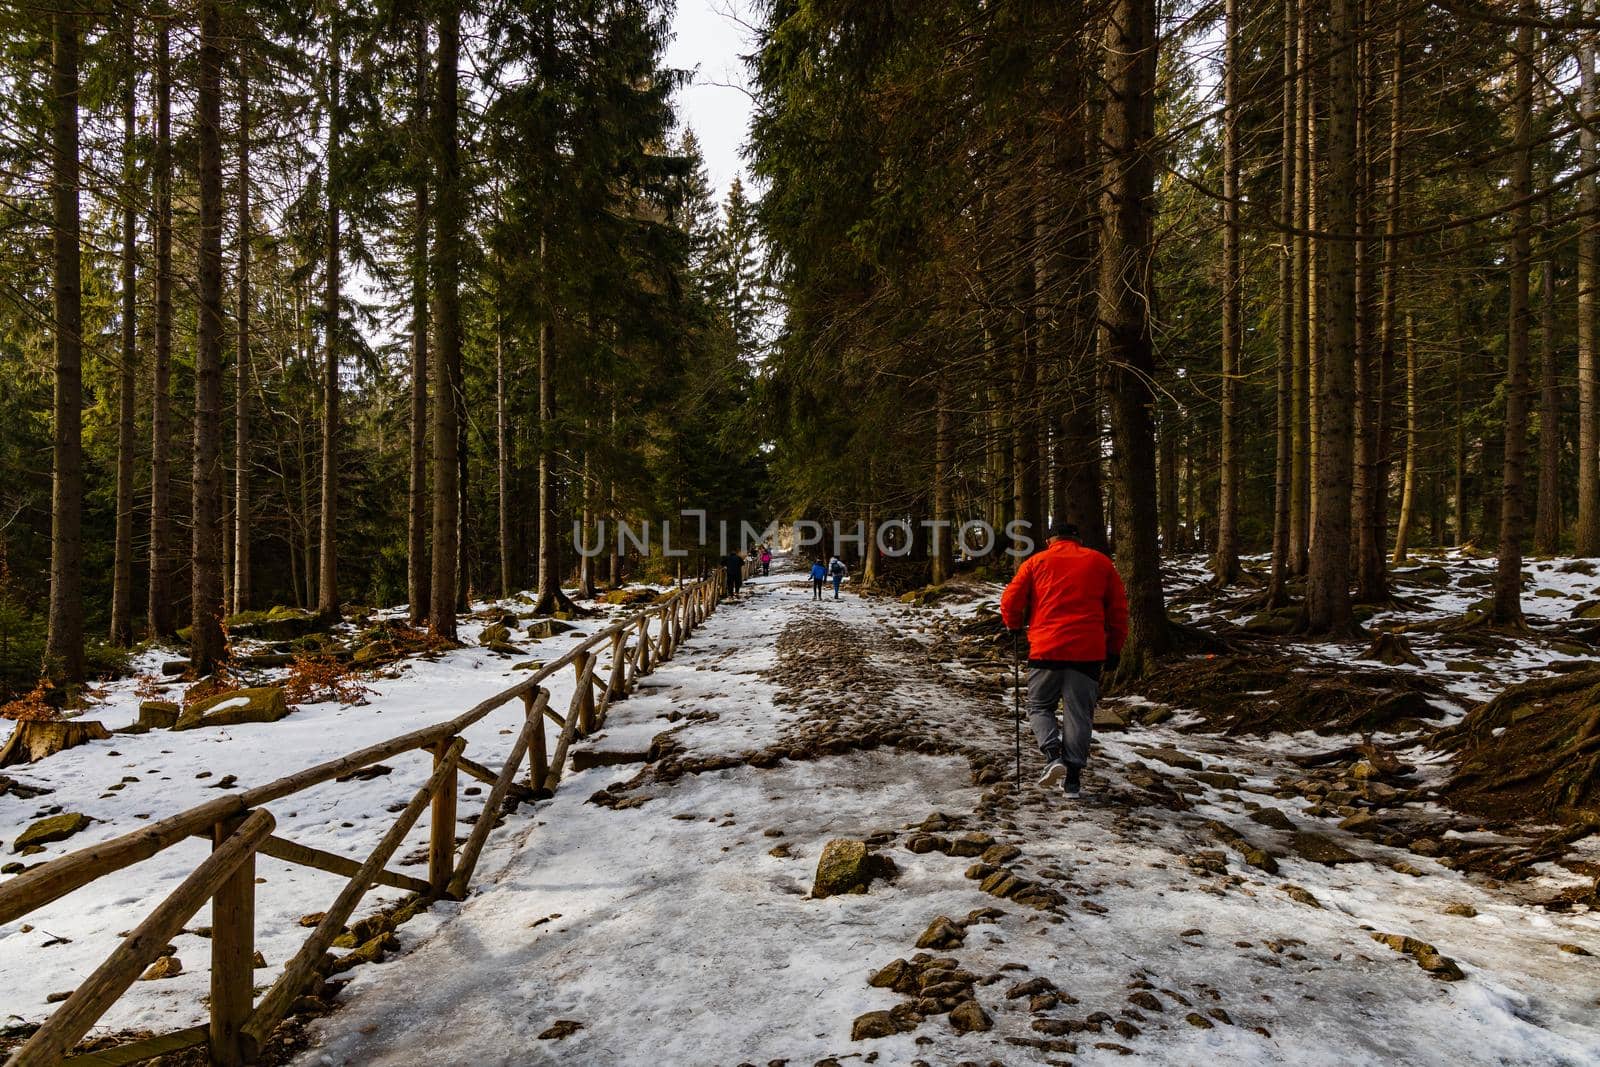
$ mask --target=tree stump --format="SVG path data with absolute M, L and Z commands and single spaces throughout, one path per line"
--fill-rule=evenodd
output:
M 1381 662 L 1390 666 L 1396 666 L 1404 664 L 1424 668 L 1425 662 L 1413 650 L 1404 636 L 1398 633 L 1378 631 L 1372 644 L 1359 658 L 1365 660 Z
M 101 722 L 80 720 L 54 721 L 25 720 L 16 722 L 12 734 L 0 752 L 0 767 L 35 762 L 64 750 L 95 740 L 107 739 L 111 736 Z

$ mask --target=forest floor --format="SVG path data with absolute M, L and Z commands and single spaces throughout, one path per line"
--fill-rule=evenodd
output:
M 795 575 L 775 575 L 721 608 L 584 746 L 629 761 L 574 772 L 552 800 L 521 808 L 489 846 L 468 900 L 436 906 L 398 929 L 400 950 L 386 962 L 352 969 L 337 1010 L 312 1024 L 302 1064 L 1105 1063 L 1131 1053 L 1148 1062 L 1600 1064 L 1600 913 L 1591 909 L 1600 850 L 1592 838 L 1539 852 L 1545 827 L 1510 828 L 1451 811 L 1436 794 L 1450 768 L 1431 736 L 1497 691 L 1572 656 L 1567 620 L 1600 583 L 1561 560 L 1531 564 L 1534 634 L 1519 640 L 1415 630 L 1408 636 L 1421 665 L 1356 662 L 1364 648 L 1273 640 L 1186 664 L 1166 679 L 1168 693 L 1108 700 L 1081 802 L 1034 786 L 1041 764 L 1023 725 L 1021 790 L 1016 789 L 1008 648 L 989 613 L 997 588 L 971 583 L 926 606 L 853 595 L 817 603 Z M 308 763 L 319 744 L 338 752 L 448 714 L 508 683 L 509 666 L 481 649 L 462 649 L 380 681 L 368 707 L 317 706 L 230 739 L 155 733 L 74 749 L 16 777 L 56 791 L 23 804 L 0 796 L 0 828 L 11 834 L 39 810 L 64 804 L 103 820 L 57 850 L 125 830 L 131 818 L 208 798 L 201 770 L 259 780 Z M 67 897 L 27 933 L 0 926 L 0 1012 L 37 1020 L 49 991 L 72 988 L 191 855 L 114 892 Z M 381 812 L 425 773 L 420 761 L 278 816 L 289 837 L 351 854 L 382 830 Z M 1450 556 L 1401 577 L 1406 602 L 1377 621 L 1418 626 L 1465 611 L 1493 562 Z M 270 966 L 296 943 L 293 916 L 325 905 L 336 879 L 263 860 L 263 945 Z M 165 1030 L 196 1021 L 205 981 L 203 945 L 195 942 L 195 973 L 137 986 L 107 1026 Z M 864 840 L 895 869 L 862 895 L 810 896 L 821 849 L 838 838 Z M 1189 619 L 1223 632 L 1253 615 L 1247 603 L 1198 595 L 1179 602 Z M 1172 574 L 1174 588 L 1203 577 L 1197 563 Z M 475 743 L 493 749 L 497 722 Z

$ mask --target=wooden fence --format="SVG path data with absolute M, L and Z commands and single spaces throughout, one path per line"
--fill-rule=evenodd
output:
M 62 1063 L 127 1064 L 186 1048 L 207 1044 L 211 1063 L 230 1066 L 253 1061 L 303 990 L 319 975 L 325 956 L 372 885 L 411 890 L 426 899 L 462 899 L 504 802 L 546 796 L 560 781 L 570 745 L 603 725 L 608 708 L 675 651 L 723 598 L 723 571 L 716 569 L 710 577 L 685 584 L 638 613 L 599 631 L 529 677 L 446 722 L 398 736 L 268 783 L 214 800 L 33 868 L 0 885 L 0 924 L 11 921 L 196 835 L 211 838 L 212 851 L 118 946 L 7 1061 L 7 1067 L 40 1067 Z M 359 861 L 278 837 L 268 805 L 412 749 L 431 752 L 434 770 L 366 859 Z M 209 1024 L 72 1057 L 70 1052 L 209 898 L 212 903 Z M 257 1001 L 253 996 L 255 858 L 258 854 L 348 877 L 346 883 L 274 984 Z M 520 704 L 523 724 L 498 774 L 465 756 L 463 730 L 503 707 Z M 388 869 L 388 861 L 427 807 L 431 813 L 427 880 Z M 468 838 L 457 848 L 457 780 L 462 773 L 492 786 Z M 575 672 L 575 690 L 564 715 L 551 708 L 546 680 L 568 668 Z M 531 779 L 526 787 L 514 781 L 525 757 Z M 560 728 L 551 752 L 545 722 Z

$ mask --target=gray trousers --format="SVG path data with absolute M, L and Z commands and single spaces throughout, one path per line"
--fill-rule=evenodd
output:
M 1031 726 L 1042 752 L 1048 757 L 1057 747 L 1061 747 L 1064 763 L 1080 767 L 1085 766 L 1089 756 L 1093 715 L 1098 700 L 1099 686 L 1095 680 L 1077 670 L 1029 668 L 1027 684 L 1027 708 Z M 1065 717 L 1058 722 L 1057 709 L 1065 701 Z

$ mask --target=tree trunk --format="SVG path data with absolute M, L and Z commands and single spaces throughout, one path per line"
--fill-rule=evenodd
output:
M 1294 410 L 1293 394 L 1298 332 L 1298 245 L 1302 239 L 1285 232 L 1281 235 L 1278 262 L 1279 313 L 1278 317 L 1273 524 L 1273 538 L 1266 606 L 1275 608 L 1287 602 L 1286 578 L 1293 569 L 1292 551 L 1292 486 L 1294 475 Z M 1297 0 L 1284 0 L 1282 117 L 1280 131 L 1279 215 L 1287 226 L 1297 222 L 1296 166 L 1299 123 L 1297 116 L 1298 25 L 1299 19 Z
M 1093 369 L 1085 362 L 1065 370 L 1068 408 L 1060 421 L 1059 446 L 1064 518 L 1078 527 L 1083 545 L 1105 552 L 1109 549 L 1102 498 L 1100 414 L 1099 400 Z
M 1408 313 L 1406 324 L 1406 356 L 1405 360 L 1406 378 L 1406 425 L 1401 505 L 1392 560 L 1395 565 L 1403 564 L 1407 560 L 1408 543 L 1415 505 L 1418 435 L 1417 412 L 1417 363 L 1413 321 Z
M 122 180 L 121 343 L 118 390 L 116 508 L 113 585 L 109 639 L 112 645 L 125 648 L 133 644 L 133 593 L 134 477 L 137 387 L 137 204 L 141 197 L 136 169 L 136 87 L 137 75 L 134 18 L 131 12 L 123 14 L 125 61 L 128 65 L 123 98 Z
M 418 164 L 413 184 L 413 222 L 411 276 L 412 287 L 410 417 L 410 460 L 408 492 L 408 621 L 415 627 L 428 617 L 431 578 L 428 551 L 429 500 L 428 495 L 428 262 L 428 194 L 427 169 Z M 425 144 L 428 125 L 428 32 L 426 19 L 418 18 L 414 45 L 416 68 L 416 98 L 413 108 L 413 123 L 418 141 Z
M 503 325 L 500 305 L 503 277 L 496 259 L 494 314 L 496 428 L 496 484 L 498 508 L 498 584 L 500 598 L 509 598 L 512 587 L 511 560 L 510 477 L 509 472 L 510 458 L 509 421 Z
M 1579 499 L 1575 554 L 1588 557 L 1600 556 L 1600 178 L 1593 171 L 1600 162 L 1596 126 L 1600 123 L 1595 68 L 1595 32 L 1582 31 L 1579 51 L 1580 107 L 1584 121 L 1579 133 L 1580 149 L 1577 167 L 1587 175 L 1579 183 L 1577 295 L 1578 374 L 1579 384 L 1578 493 Z M 1600 9 L 1595 0 L 1580 4 L 1580 11 L 1592 13 Z
M 51 158 L 53 277 L 54 387 L 50 594 L 44 673 L 63 682 L 81 682 L 85 677 L 81 521 L 83 490 L 81 423 L 82 367 L 79 184 L 79 24 L 75 0 L 64 0 L 52 18 L 52 101 L 53 134 Z
M 1535 530 L 1536 551 L 1546 556 L 1559 552 L 1561 523 L 1560 478 L 1561 430 L 1561 404 L 1557 339 L 1555 263 L 1555 242 L 1551 237 L 1556 232 L 1550 200 L 1544 202 L 1542 247 L 1544 258 L 1541 271 L 1541 320 L 1539 438 L 1540 449 Z
M 326 254 L 324 305 L 325 359 L 323 369 L 323 414 L 321 460 L 321 508 L 319 530 L 318 613 L 336 617 L 340 604 L 337 583 L 338 463 L 338 439 L 340 424 L 339 336 L 340 332 L 341 273 L 340 202 L 343 187 L 341 141 L 344 118 L 341 105 L 342 39 L 337 12 L 333 15 L 328 53 L 328 113 Z
M 933 515 L 931 585 L 941 585 L 951 577 L 953 551 L 954 529 L 951 524 L 952 516 L 950 485 L 953 479 L 953 427 L 947 401 L 947 390 L 941 374 L 937 388 L 934 418 Z
M 1316 488 L 1313 509 L 1304 629 L 1311 634 L 1345 634 L 1353 630 L 1349 581 L 1353 458 L 1352 421 L 1355 351 L 1355 245 L 1348 239 L 1326 241 L 1325 341 L 1316 370 L 1317 406 Z M 1354 48 L 1357 37 L 1356 0 L 1331 0 L 1328 25 L 1328 121 L 1326 142 L 1327 176 L 1321 222 L 1329 234 L 1352 234 L 1355 225 L 1357 76 Z
M 460 10 L 452 5 L 439 15 L 433 128 L 434 175 L 437 192 L 434 213 L 435 241 L 430 265 L 433 279 L 433 324 L 436 356 L 433 431 L 433 519 L 430 630 L 450 640 L 456 637 L 457 525 L 458 494 L 456 381 L 461 359 L 460 268 L 464 241 L 465 209 L 457 134 L 459 31 Z
M 456 607 L 458 612 L 469 611 L 474 588 L 473 547 L 471 535 L 470 459 L 469 424 L 465 390 L 464 363 L 459 362 L 455 368 L 451 389 L 456 402 L 457 456 L 457 564 Z
M 1524 625 L 1520 602 L 1524 515 L 1524 485 L 1527 423 L 1529 331 L 1529 276 L 1531 265 L 1531 222 L 1532 164 L 1533 28 L 1525 22 L 1515 30 L 1515 93 L 1512 138 L 1515 147 L 1509 192 L 1513 207 L 1505 381 L 1505 411 L 1498 558 L 1494 587 L 1493 621 L 1498 625 L 1517 627 Z M 1524 21 L 1535 15 L 1534 0 L 1521 0 L 1517 8 Z
M 1310 29 L 1311 13 L 1306 5 L 1300 5 L 1297 32 L 1297 53 L 1300 65 L 1296 77 L 1296 117 L 1299 123 L 1295 144 L 1295 218 L 1298 231 L 1293 240 L 1297 314 L 1294 342 L 1294 368 L 1291 380 L 1292 459 L 1290 485 L 1289 573 L 1304 576 L 1308 564 L 1310 468 L 1309 411 L 1310 368 L 1314 312 L 1313 303 L 1312 248 L 1307 231 L 1311 224 L 1311 164 L 1310 143 L 1313 123 L 1310 70 L 1312 59 Z
M 202 0 L 199 13 L 200 28 L 196 103 L 199 221 L 195 374 L 191 620 L 191 665 L 197 675 L 211 674 L 226 655 L 222 625 L 222 413 L 221 352 L 223 331 L 221 231 L 223 202 L 221 144 L 221 17 L 217 0 Z
M 1454 409 L 1452 506 L 1454 525 L 1454 546 L 1459 548 L 1468 542 L 1466 494 L 1466 465 L 1467 461 L 1466 438 L 1465 389 L 1468 337 L 1464 304 L 1465 299 L 1459 279 L 1453 287 L 1453 303 L 1457 340 L 1457 354 L 1455 370 L 1453 404 Z
M 1386 458 L 1388 383 L 1394 361 L 1398 293 L 1399 227 L 1402 202 L 1401 135 L 1403 116 L 1406 36 L 1403 19 L 1394 31 L 1386 181 L 1382 277 L 1378 332 L 1379 360 L 1363 374 L 1364 395 L 1358 400 L 1358 444 L 1360 460 L 1360 520 L 1357 531 L 1356 582 L 1358 599 L 1365 603 L 1380 603 L 1389 599 L 1384 549 L 1387 526 L 1387 494 L 1389 467 Z M 1408 437 L 1408 458 L 1412 446 Z M 1408 360 L 1412 357 L 1408 340 Z
M 1154 97 L 1157 62 L 1155 0 L 1115 0 L 1104 32 L 1106 97 L 1102 133 L 1105 157 L 1102 191 L 1099 290 L 1100 355 L 1107 369 L 1115 478 L 1117 554 L 1129 591 L 1130 637 L 1122 659 L 1121 676 L 1139 677 L 1173 649 L 1173 640 L 1164 605 L 1155 494 L 1154 360 L 1149 318 L 1154 182 Z
M 249 77 L 242 52 L 238 59 L 240 65 L 238 130 L 239 162 L 237 198 L 237 322 L 235 384 L 235 469 L 232 610 L 238 612 L 249 610 L 251 602 L 251 471 L 252 467 L 250 409 L 252 369 L 251 342 L 251 253 Z
M 157 56 L 155 78 L 156 114 L 152 167 L 155 198 L 154 240 L 155 252 L 155 315 L 153 328 L 149 577 L 147 592 L 147 620 L 152 637 L 169 638 L 176 634 L 175 585 L 175 535 L 172 511 L 170 464 L 172 449 L 171 402 L 171 355 L 173 322 L 172 233 L 172 195 L 170 15 L 163 13 L 158 17 Z
M 540 514 L 538 584 L 535 612 L 542 614 L 572 610 L 572 605 L 559 584 L 561 579 L 556 488 L 554 482 L 554 398 L 553 394 L 554 330 L 548 255 L 547 236 L 542 231 L 539 238 L 540 275 L 543 292 L 543 312 L 539 327 L 539 351 L 538 372 L 539 448 L 538 489 Z
M 1238 506 L 1240 467 L 1236 434 L 1238 397 L 1241 372 L 1241 283 L 1238 217 L 1240 178 L 1238 119 L 1239 93 L 1239 0 L 1225 0 L 1224 141 L 1224 198 L 1222 326 L 1219 497 L 1217 515 L 1217 541 L 1212 563 L 1213 578 L 1219 587 L 1229 586 L 1239 579 Z

